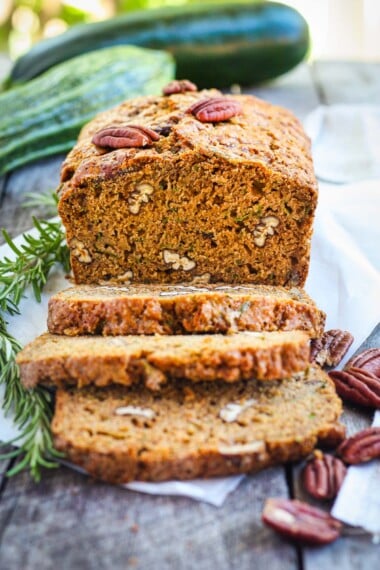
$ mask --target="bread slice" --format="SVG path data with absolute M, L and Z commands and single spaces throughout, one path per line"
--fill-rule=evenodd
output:
M 325 318 L 325 314 L 319 310 L 313 301 L 302 289 L 257 285 L 239 285 L 233 286 L 217 284 L 215 285 L 181 285 L 79 286 L 67 289 L 52 296 L 49 303 L 48 328 L 51 333 L 74 336 L 85 334 L 115 335 L 140 334 L 224 333 L 230 331 L 252 331 L 305 330 L 313 337 L 319 337 L 323 333 Z
M 159 392 L 153 392 L 140 387 L 113 386 L 102 389 L 92 388 L 57 390 L 56 407 L 52 427 L 56 448 L 64 452 L 69 460 L 83 468 L 93 476 L 114 483 L 123 483 L 134 480 L 156 481 L 225 475 L 255 471 L 274 464 L 297 460 L 308 455 L 316 445 L 335 445 L 344 437 L 344 428 L 338 421 L 342 407 L 331 380 L 322 370 L 315 366 L 287 380 L 262 383 L 255 381 L 242 381 L 234 384 L 202 382 L 195 387 L 184 380 L 169 383 Z
M 39 383 L 58 385 L 74 385 L 83 386 L 89 384 L 104 386 L 114 383 L 127 385 L 143 381 L 150 389 L 158 389 L 169 377 L 190 379 L 195 382 L 221 380 L 231 382 L 255 377 L 261 380 L 279 379 L 304 369 L 308 366 L 310 354 L 309 336 L 303 331 L 269 332 L 265 333 L 245 332 L 228 335 L 128 336 L 117 336 L 111 337 L 89 336 L 73 337 L 44 334 L 25 347 L 17 356 L 17 362 L 20 368 L 22 382 L 27 387 L 32 387 Z

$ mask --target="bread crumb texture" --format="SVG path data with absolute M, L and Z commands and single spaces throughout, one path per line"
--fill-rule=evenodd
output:
M 169 479 L 190 479 L 256 471 L 271 465 L 297 460 L 308 455 L 316 445 L 335 445 L 344 437 L 344 428 L 338 421 L 342 407 L 332 382 L 319 367 L 311 367 L 307 371 L 282 381 L 261 382 L 255 381 L 241 381 L 235 384 L 221 383 L 199 383 L 194 390 L 192 385 L 184 380 L 168 383 L 159 393 L 136 387 L 112 386 L 103 389 L 93 388 L 58 390 L 56 408 L 52 426 L 56 447 L 67 455 L 68 459 L 81 466 L 93 476 L 114 483 L 122 483 L 134 480 L 157 481 Z M 235 405 L 234 418 L 224 412 Z M 126 407 L 129 413 L 120 414 Z

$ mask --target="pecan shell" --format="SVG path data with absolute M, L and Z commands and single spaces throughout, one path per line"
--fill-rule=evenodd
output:
M 149 146 L 160 138 L 159 134 L 147 127 L 136 125 L 125 125 L 123 126 L 109 126 L 98 131 L 92 138 L 92 143 L 98 146 L 105 148 L 117 149 L 120 148 L 136 148 Z
M 375 375 L 359 368 L 351 367 L 341 371 L 332 371 L 328 373 L 335 385 L 337 393 L 345 400 L 350 401 L 363 406 L 380 409 L 380 380 Z
M 321 337 L 317 339 L 312 339 L 310 350 L 310 360 L 322 366 L 334 367 L 338 365 L 350 347 L 354 339 L 352 335 L 347 331 L 336 329 L 330 329 L 332 330 L 325 331 Z
M 308 462 L 303 471 L 303 483 L 306 490 L 310 495 L 317 499 L 333 499 L 337 494 L 341 486 L 347 471 L 346 467 L 340 459 L 330 455 L 320 453 L 316 453 L 313 459 Z
M 212 97 L 196 102 L 187 109 L 186 113 L 191 114 L 198 120 L 201 122 L 221 122 L 229 119 L 242 112 L 241 104 L 233 99 L 229 99 L 225 97 Z
M 380 379 L 380 348 L 373 348 L 364 351 L 350 359 L 350 360 L 347 364 L 348 367 L 352 367 L 359 368 L 374 375 Z
M 295 541 L 307 544 L 318 545 L 327 544 L 334 541 L 340 536 L 342 527 L 341 523 L 324 511 L 297 500 L 271 498 L 266 501 L 262 515 L 263 522 L 281 534 Z
M 168 83 L 163 89 L 163 94 L 168 95 L 189 92 L 196 92 L 198 89 L 195 84 L 188 80 L 184 79 L 185 80 L 174 80 Z
M 347 439 L 338 447 L 337 452 L 346 464 L 358 464 L 370 461 L 373 459 L 380 458 L 380 426 L 366 429 Z

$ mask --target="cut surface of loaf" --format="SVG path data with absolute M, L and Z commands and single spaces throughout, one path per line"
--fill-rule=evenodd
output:
M 336 445 L 344 437 L 344 427 L 338 422 L 342 407 L 331 380 L 320 368 L 310 367 L 306 372 L 285 380 L 262 383 L 255 381 L 242 381 L 234 384 L 218 383 L 201 383 L 195 387 L 186 381 L 170 382 L 159 392 L 152 392 L 137 386 L 131 387 L 114 386 L 102 389 L 91 387 L 80 389 L 57 390 L 56 407 L 52 427 L 56 447 L 65 453 L 68 459 L 96 477 L 114 483 L 123 483 L 135 480 L 155 481 L 217 476 L 254 471 L 276 464 L 297 460 L 308 455 L 316 445 Z
M 268 380 L 282 378 L 305 369 L 309 365 L 310 345 L 307 333 L 300 331 L 285 332 L 269 332 L 265 333 L 245 332 L 228 335 L 120 336 L 105 337 L 93 336 L 72 337 L 47 334 L 42 335 L 26 346 L 17 356 L 22 382 L 27 388 L 40 384 L 64 386 L 69 385 L 83 386 L 89 384 L 104 386 L 114 383 L 128 385 L 135 383 L 143 383 L 152 390 L 158 389 L 169 377 L 190 379 L 195 382 L 220 380 L 230 382 L 256 377 L 261 380 Z
M 297 329 L 307 331 L 311 337 L 318 337 L 323 333 L 325 318 L 325 314 L 319 310 L 313 301 L 302 289 L 255 285 L 182 285 L 151 285 L 107 286 L 85 285 L 69 288 L 54 295 L 49 299 L 48 328 L 51 333 L 73 336 L 87 334 L 113 335 L 144 334 L 224 333 L 230 331 L 264 331 L 293 330 Z
M 304 285 L 308 270 L 312 225 L 317 199 L 317 190 L 310 150 L 310 143 L 299 122 L 290 112 L 249 95 L 227 95 L 242 111 L 235 116 L 222 122 L 201 122 L 188 110 L 194 103 L 223 95 L 217 90 L 135 98 L 101 114 L 85 126 L 76 145 L 63 163 L 59 193 L 59 212 L 65 227 L 75 281 L 79 283 L 102 283 L 109 281 L 148 283 L 173 283 L 188 282 L 261 283 L 275 285 Z M 91 139 L 102 129 L 129 125 L 152 129 L 159 137 L 149 145 L 141 148 L 110 148 L 96 146 Z

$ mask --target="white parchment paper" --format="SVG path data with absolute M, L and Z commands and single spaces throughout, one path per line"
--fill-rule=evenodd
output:
M 336 113 L 334 106 L 328 109 L 330 120 L 326 121 L 326 108 L 319 109 L 306 121 L 306 125 L 315 136 L 315 152 L 321 153 L 319 146 L 323 143 L 323 164 L 330 160 L 331 168 L 323 171 L 323 178 L 335 181 L 353 180 L 352 183 L 341 184 L 321 182 L 313 239 L 310 271 L 306 286 L 308 292 L 328 315 L 327 328 L 337 328 L 349 330 L 356 338 L 347 359 L 371 332 L 380 319 L 380 232 L 379 228 L 380 212 L 380 179 L 366 180 L 368 172 L 373 177 L 379 173 L 376 169 L 377 143 L 380 139 L 380 124 L 371 122 L 374 115 L 378 116 L 378 109 L 362 107 L 349 106 L 345 111 L 340 105 Z M 131 489 L 152 494 L 182 495 L 220 506 L 231 491 L 237 487 L 243 477 L 237 476 L 204 481 L 153 483 L 136 482 L 127 486 Z M 50 277 L 40 305 L 30 298 L 22 302 L 21 315 L 9 318 L 10 332 L 24 344 L 46 330 L 47 302 L 51 294 L 69 286 L 62 273 L 57 271 Z M 10 418 L 5 418 L 0 409 L 0 439 L 6 441 L 17 434 Z M 352 166 L 356 149 L 361 149 L 375 145 L 372 155 L 370 172 L 367 162 L 358 161 L 363 165 Z M 7 246 L 1 246 L 0 255 L 12 255 Z M 357 129 L 360 124 L 370 125 L 369 129 Z M 317 175 L 320 170 L 317 162 Z M 354 129 L 355 137 L 350 135 Z M 374 127 L 377 134 L 373 134 Z

